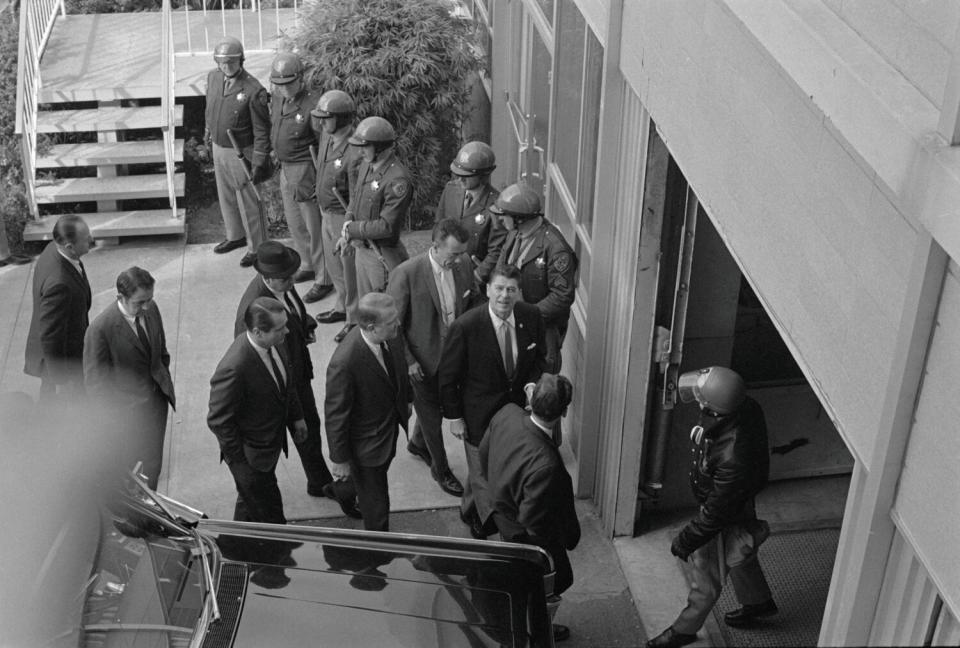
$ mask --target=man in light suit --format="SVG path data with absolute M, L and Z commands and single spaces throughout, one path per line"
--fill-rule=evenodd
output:
M 560 603 L 560 595 L 573 584 L 573 572 L 567 551 L 574 549 L 582 536 L 576 511 L 572 481 L 554 440 L 554 432 L 572 399 L 573 388 L 569 380 L 563 376 L 544 374 L 536 384 L 528 386 L 530 413 L 514 403 L 507 404 L 493 418 L 479 448 L 483 473 L 489 485 L 493 510 L 493 519 L 503 540 L 540 546 L 551 555 L 555 568 L 554 590 L 547 603 L 552 617 Z M 553 624 L 554 641 L 566 640 L 571 633 L 565 625 Z
M 283 343 L 288 332 L 286 309 L 278 300 L 260 296 L 249 305 L 244 316 L 245 332 L 237 336 L 218 365 L 212 379 L 207 424 L 217 438 L 221 449 L 221 460 L 227 463 L 235 482 L 238 494 L 234 516 L 234 520 L 286 524 L 281 496 L 277 483 L 275 470 L 281 451 L 287 454 L 286 429 L 290 429 L 295 443 L 307 436 L 307 428 L 291 374 L 293 370 L 285 351 Z
M 325 410 L 327 436 L 334 479 L 341 480 L 352 476 L 357 492 L 365 530 L 389 531 L 389 498 L 387 473 L 395 452 L 400 426 L 406 430 L 410 413 L 411 394 L 402 340 L 397 335 L 399 323 L 397 309 L 393 298 L 386 294 L 373 292 L 362 296 L 358 305 L 358 326 L 351 330 L 334 352 L 327 369 Z
M 153 300 L 155 281 L 147 270 L 134 266 L 118 274 L 116 283 L 118 295 L 116 302 L 111 304 L 92 322 L 85 335 L 83 357 L 84 380 L 87 393 L 99 400 L 116 419 L 124 435 L 123 442 L 130 452 L 127 463 L 131 466 L 140 460 L 149 486 L 155 490 L 162 465 L 163 449 L 169 407 L 175 407 L 175 393 L 169 369 L 170 360 L 161 315 Z
M 441 349 L 450 324 L 470 307 L 476 291 L 471 262 L 464 255 L 469 239 L 469 232 L 454 219 L 443 219 L 435 225 L 432 236 L 433 244 L 428 250 L 402 263 L 391 273 L 387 291 L 396 301 L 402 334 L 406 343 L 408 372 L 410 377 L 417 420 L 407 447 L 408 451 L 424 460 L 431 467 L 431 474 L 445 492 L 458 497 L 463 495 L 463 486 L 449 468 L 441 427 L 442 420 L 437 375 Z
M 468 311 L 453 322 L 444 341 L 439 368 L 439 380 L 442 414 L 452 434 L 459 439 L 463 439 L 468 467 L 468 479 L 461 505 L 461 518 L 469 526 L 473 537 L 482 538 L 490 534 L 488 523 L 491 511 L 486 482 L 482 477 L 478 447 L 494 414 L 509 402 L 524 406 L 526 399 L 524 386 L 540 378 L 544 364 L 544 329 L 539 310 L 534 306 L 520 302 L 519 270 L 513 266 L 499 265 L 492 272 L 487 287 L 488 305 Z
M 66 215 L 59 219 L 53 228 L 53 241 L 48 244 L 37 260 L 33 280 L 33 312 L 25 352 L 25 373 L 41 378 L 40 402 L 49 401 L 59 393 L 83 394 L 83 340 L 89 323 L 88 312 L 91 305 L 91 290 L 81 258 L 88 253 L 94 242 L 88 226 L 78 215 Z

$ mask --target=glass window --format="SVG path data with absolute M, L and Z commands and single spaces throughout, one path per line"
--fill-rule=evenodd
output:
M 533 117 L 533 128 L 531 145 L 535 145 L 541 152 L 532 151 L 527 170 L 527 179 L 537 190 L 542 190 L 545 171 L 544 165 L 547 153 L 551 82 L 552 57 L 536 29 L 531 28 L 530 32 L 532 41 L 532 65 L 529 86 L 530 97 L 529 112 Z
M 557 59 L 556 72 L 557 84 L 555 132 L 553 159 L 559 168 L 576 202 L 577 192 L 577 176 L 579 161 L 580 127 L 583 83 L 584 45 L 585 22 L 576 6 L 568 0 L 561 5 L 558 18 L 557 41 Z
M 536 0 L 545 17 L 548 24 L 553 25 L 554 0 Z
M 577 195 L 577 203 L 580 217 L 579 222 L 586 231 L 588 236 L 592 236 L 594 187 L 595 183 L 599 128 L 603 57 L 603 48 L 591 30 L 586 29 L 586 48 L 582 119 L 581 117 L 582 139 Z

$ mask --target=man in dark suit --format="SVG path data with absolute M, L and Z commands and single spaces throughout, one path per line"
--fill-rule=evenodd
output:
M 485 527 L 491 511 L 485 481 L 481 475 L 478 447 L 495 412 L 508 403 L 525 404 L 524 386 L 540 378 L 544 363 L 544 327 L 537 307 L 520 302 L 519 271 L 514 267 L 499 265 L 492 271 L 487 287 L 488 305 L 470 310 L 453 322 L 444 341 L 439 368 L 439 383 L 442 414 L 453 436 L 463 439 L 468 467 L 468 479 L 461 505 L 461 517 L 475 537 L 490 535 Z
M 37 260 L 33 280 L 33 312 L 25 352 L 25 373 L 41 378 L 40 401 L 46 401 L 60 393 L 82 393 L 83 379 L 83 340 L 89 323 L 88 312 L 91 305 L 91 290 L 81 258 L 89 251 L 94 242 L 87 225 L 79 216 L 68 215 L 60 218 L 53 228 L 53 241 L 48 244 Z
M 120 273 L 117 278 L 117 300 L 96 317 L 87 330 L 84 342 L 83 363 L 86 392 L 103 404 L 121 427 L 122 441 L 130 451 L 126 467 L 140 461 L 149 486 L 156 489 L 162 465 L 163 449 L 169 406 L 175 407 L 175 393 L 169 367 L 170 362 L 161 315 L 153 300 L 155 281 L 147 270 L 134 266 Z
M 503 407 L 493 418 L 479 448 L 482 469 L 488 483 L 493 509 L 493 519 L 503 540 L 540 546 L 551 555 L 555 568 L 554 592 L 547 604 L 553 615 L 559 605 L 560 595 L 573 584 L 573 573 L 567 551 L 575 548 L 580 539 L 581 531 L 575 508 L 572 480 L 565 467 L 554 438 L 554 431 L 572 399 L 572 383 L 563 376 L 544 374 L 534 386 L 528 388 L 531 413 L 512 403 Z M 553 630 L 555 641 L 569 638 L 569 628 L 555 623 Z
M 307 428 L 292 377 L 293 368 L 286 354 L 283 343 L 288 333 L 286 309 L 278 300 L 268 297 L 259 297 L 252 302 L 244 314 L 245 332 L 237 336 L 218 365 L 211 381 L 208 425 L 217 438 L 221 449 L 221 461 L 226 461 L 234 479 L 238 493 L 234 520 L 286 524 L 281 496 L 277 483 L 275 470 L 281 451 L 287 453 L 286 430 L 290 429 L 295 443 L 307 436 Z
M 322 453 L 321 421 L 311 383 L 314 373 L 308 345 L 314 342 L 317 323 L 307 315 L 304 305 L 294 285 L 295 277 L 301 262 L 300 255 L 293 249 L 271 239 L 258 245 L 254 266 L 259 274 L 252 279 L 241 299 L 237 310 L 234 329 L 235 338 L 246 330 L 244 316 L 250 304 L 259 297 L 272 297 L 286 306 L 288 332 L 284 341 L 284 347 L 292 367 L 291 381 L 299 399 L 307 429 L 307 437 L 295 445 L 306 473 L 308 494 L 317 497 L 334 495 L 330 488 L 332 478 Z M 355 496 L 339 501 L 346 515 L 359 516 L 354 503 Z
M 389 499 L 387 472 L 395 454 L 399 427 L 407 428 L 412 395 L 410 389 L 402 340 L 398 338 L 398 312 L 393 298 L 386 294 L 372 292 L 361 297 L 358 306 L 358 326 L 351 330 L 334 352 L 327 369 L 325 412 L 332 473 L 339 480 L 352 476 L 357 492 L 365 530 L 389 530 Z
M 463 494 L 463 486 L 449 468 L 442 432 L 439 391 L 437 373 L 442 345 L 450 325 L 470 306 L 476 290 L 470 261 L 464 255 L 469 239 L 469 232 L 454 219 L 443 219 L 435 225 L 432 236 L 433 244 L 428 250 L 401 264 L 391 273 L 387 291 L 396 300 L 402 334 L 406 343 L 408 373 L 410 377 L 417 420 L 407 447 L 409 452 L 423 459 L 431 467 L 431 474 L 445 492 L 458 497 Z

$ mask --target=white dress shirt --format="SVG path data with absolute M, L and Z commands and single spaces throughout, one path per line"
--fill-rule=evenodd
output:
M 432 247 L 428 250 L 428 256 L 432 269 L 434 278 L 440 299 L 443 324 L 448 325 L 455 319 L 456 313 L 455 287 L 452 269 L 441 266 L 434 257 L 434 251 Z
M 286 383 L 287 377 L 283 361 L 278 352 L 274 351 L 273 347 L 267 348 L 263 348 L 255 342 L 250 332 L 247 330 L 247 338 L 249 342 L 258 355 L 271 376 L 273 376 L 278 388 L 281 389 L 281 385 Z M 274 361 L 281 374 L 279 378 L 275 375 L 271 361 L 270 354 L 274 354 Z
M 493 311 L 492 307 L 488 306 L 488 310 L 498 341 L 502 353 L 505 344 L 504 333 L 505 327 L 509 326 L 511 331 L 511 347 L 510 351 L 514 361 L 514 366 L 516 366 L 517 352 L 517 340 L 515 318 L 512 310 L 510 315 L 506 320 L 502 319 Z

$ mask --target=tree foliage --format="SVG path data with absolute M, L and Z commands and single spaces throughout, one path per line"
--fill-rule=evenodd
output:
M 29 209 L 24 188 L 21 158 L 20 136 L 16 134 L 17 67 L 18 45 L 18 15 L 14 10 L 0 11 L 0 214 L 2 214 L 2 225 L 7 227 L 9 241 L 12 247 L 17 247 L 21 240 L 23 228 Z
M 357 103 L 359 119 L 375 115 L 384 117 L 393 124 L 398 134 L 397 153 L 413 176 L 414 191 L 411 218 L 413 227 L 432 224 L 434 209 L 447 175 L 447 165 L 459 146 L 459 128 L 468 97 L 467 77 L 480 66 L 473 47 L 473 22 L 452 16 L 451 3 L 441 0 L 317 0 L 303 5 L 298 26 L 289 31 L 286 45 L 298 53 L 309 69 L 307 74 L 312 85 L 326 90 L 340 89 L 350 94 Z

